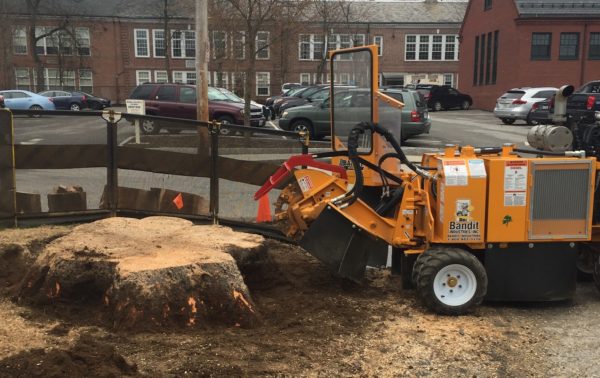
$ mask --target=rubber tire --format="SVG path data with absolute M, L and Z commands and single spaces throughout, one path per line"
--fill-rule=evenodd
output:
M 435 101 L 432 106 L 432 111 L 436 112 L 438 111 L 442 111 L 444 109 L 440 101 Z
M 308 132 L 309 134 L 309 138 L 312 139 L 317 139 L 315 138 L 314 129 L 312 124 L 310 121 L 303 119 L 302 119 L 294 121 L 291 125 L 290 130 L 298 132 L 304 130 Z
M 227 115 L 220 115 L 216 120 L 221 123 L 224 124 L 230 124 L 234 125 L 235 121 L 231 116 Z M 221 135 L 231 135 L 235 133 L 228 129 L 221 129 L 220 132 Z
M 595 267 L 595 257 L 599 255 L 588 243 L 581 243 L 579 246 L 576 265 L 577 267 L 577 280 L 581 282 L 591 282 L 594 278 L 593 274 Z M 588 253 L 587 257 L 584 253 Z
M 532 126 L 538 125 L 538 122 L 537 121 L 533 121 L 530 116 L 531 115 L 528 115 L 526 121 L 527 125 Z
M 515 123 L 516 120 L 515 119 L 507 118 L 502 118 L 501 120 L 503 124 L 507 125 L 511 125 Z
M 449 247 L 440 247 L 427 250 L 419 257 L 422 259 L 420 268 L 417 274 L 417 291 L 421 299 L 428 308 L 439 314 L 456 316 L 466 314 L 481 303 L 487 291 L 488 280 L 485 269 L 479 260 L 472 254 L 462 249 Z M 433 284 L 437 273 L 443 268 L 453 264 L 459 264 L 468 268 L 475 275 L 477 286 L 473 297 L 467 302 L 458 306 L 450 306 L 439 301 L 436 296 L 434 291 Z
M 467 110 L 469 109 L 471 105 L 470 102 L 465 100 L 465 101 L 462 102 L 461 107 L 462 110 Z
M 423 264 L 423 260 L 427 257 L 424 258 L 424 252 L 417 257 L 417 258 L 414 264 L 412 272 L 411 279 L 413 287 L 417 287 L 418 276 L 421 268 Z
M 28 109 L 31 110 L 43 110 L 43 108 L 41 106 L 37 105 L 33 105 Z M 31 115 L 27 115 L 31 118 L 39 118 L 42 116 L 40 115 L 35 115 L 29 114 Z
M 81 107 L 80 105 L 76 103 L 72 103 L 70 106 L 69 110 L 72 111 L 81 111 Z
M 593 276 L 594 282 L 598 290 L 600 291 L 600 254 L 597 254 L 594 265 Z
M 141 122 L 140 130 L 143 134 L 150 135 L 155 135 L 159 133 L 160 131 L 160 126 L 156 120 L 146 119 L 142 119 Z M 147 127 L 146 124 L 150 122 L 151 126 L 152 127 Z

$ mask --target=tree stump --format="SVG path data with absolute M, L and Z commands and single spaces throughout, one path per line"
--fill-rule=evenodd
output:
M 70 301 L 103 306 L 110 321 L 118 328 L 133 328 L 176 324 L 190 326 L 202 326 L 214 322 L 234 326 L 250 327 L 258 321 L 258 314 L 232 254 L 242 259 L 264 251 L 264 238 L 258 235 L 236 232 L 227 227 L 215 226 L 197 226 L 186 220 L 168 217 L 149 217 L 141 220 L 130 218 L 111 218 L 75 227 L 72 232 L 50 243 L 29 270 L 21 284 L 19 298 L 38 304 Z

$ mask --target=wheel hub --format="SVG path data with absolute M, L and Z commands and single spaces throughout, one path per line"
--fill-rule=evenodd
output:
M 450 277 L 449 279 L 448 277 L 447 284 L 448 286 L 453 288 L 454 287 L 458 284 L 458 279 L 455 277 Z
M 449 306 L 460 306 L 469 302 L 475 295 L 477 288 L 477 283 L 475 275 L 471 269 L 461 264 L 452 264 L 444 267 L 437 273 L 433 282 L 435 295 L 439 301 Z

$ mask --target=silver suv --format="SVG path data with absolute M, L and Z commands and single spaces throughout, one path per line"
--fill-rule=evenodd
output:
M 512 124 L 517 120 L 523 120 L 529 125 L 534 125 L 538 123 L 531 119 L 529 114 L 534 103 L 545 100 L 553 96 L 556 92 L 557 88 L 551 87 L 538 87 L 534 88 L 526 87 L 512 89 L 503 94 L 497 101 L 494 111 L 494 116 L 501 119 L 503 123 L 508 125 Z

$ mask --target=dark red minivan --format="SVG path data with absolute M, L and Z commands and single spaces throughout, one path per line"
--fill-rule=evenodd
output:
M 196 119 L 197 115 L 196 94 L 196 85 L 182 84 L 168 84 L 146 83 L 136 87 L 129 98 L 134 99 L 140 99 L 145 100 L 146 114 L 167 117 L 190 119 Z M 209 119 L 232 124 L 243 125 L 244 104 L 233 101 L 217 89 L 208 87 Z M 141 129 L 144 134 L 157 134 L 163 128 L 174 133 L 182 129 L 166 124 L 161 124 L 153 120 L 144 120 Z M 260 107 L 251 106 L 251 126 L 264 126 L 266 120 Z

